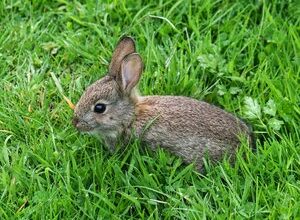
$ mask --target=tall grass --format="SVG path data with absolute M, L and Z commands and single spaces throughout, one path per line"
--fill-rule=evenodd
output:
M 88 1 L 2 0 L 0 6 L 0 141 L 0 219 L 7 219 L 222 219 L 268 218 L 273 219 L 295 219 L 300 217 L 300 107 L 300 28 L 300 11 L 298 1 L 214 1 L 210 0 L 166 1 Z M 66 95 L 76 103 L 86 86 L 105 75 L 113 48 L 119 37 L 126 34 L 133 36 L 137 42 L 137 48 L 144 60 L 146 68 L 139 87 L 143 94 L 157 94 L 184 95 L 207 101 L 234 113 L 252 125 L 257 139 L 255 152 L 245 145 L 241 146 L 236 163 L 231 167 L 226 159 L 213 165 L 207 160 L 205 173 L 199 174 L 190 166 L 183 165 L 181 160 L 162 150 L 151 152 L 137 140 L 112 155 L 108 153 L 102 143 L 92 137 L 78 134 L 71 124 L 72 110 L 68 108 L 58 91 L 49 73 L 54 72 L 59 79 Z

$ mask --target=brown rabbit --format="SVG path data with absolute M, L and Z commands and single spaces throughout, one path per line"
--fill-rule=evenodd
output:
M 112 152 L 119 137 L 123 137 L 126 141 L 133 134 L 153 149 L 155 149 L 159 146 L 182 158 L 184 162 L 189 163 L 195 162 L 197 169 L 201 171 L 203 158 L 207 153 L 213 161 L 220 160 L 224 154 L 234 157 L 237 148 L 240 144 L 240 137 L 243 136 L 247 138 L 249 143 L 251 143 L 251 133 L 246 124 L 236 117 L 213 105 L 190 98 L 178 96 L 139 96 L 136 90 L 136 86 L 139 80 L 143 70 L 143 63 L 140 55 L 136 53 L 134 40 L 129 37 L 123 37 L 119 42 L 113 54 L 109 69 L 108 74 L 88 87 L 80 99 L 75 108 L 73 123 L 78 130 L 92 134 L 101 136 Z

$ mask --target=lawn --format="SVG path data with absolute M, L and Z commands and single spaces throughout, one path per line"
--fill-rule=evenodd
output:
M 266 0 L 248 1 L 181 0 L 177 1 L 100 1 L 96 0 L 76 1 L 58 0 L 54 1 L 40 0 L 1 0 L 0 5 L 0 201 L 0 219 L 248 219 L 300 219 L 300 27 L 300 5 L 295 1 Z M 243 143 L 237 154 L 237 162 L 231 166 L 226 159 L 217 164 L 205 163 L 205 172 L 197 173 L 192 165 L 187 166 L 179 159 L 162 150 L 153 153 L 135 139 L 125 149 L 119 148 L 114 154 L 110 154 L 102 143 L 94 137 L 80 134 L 73 127 L 71 121 L 73 113 L 66 103 L 53 80 L 53 74 L 57 77 L 63 89 L 63 94 L 76 103 L 86 87 L 96 80 L 105 75 L 114 46 L 122 35 L 130 35 L 136 39 L 137 48 L 145 63 L 145 69 L 139 87 L 142 94 L 183 95 L 206 101 L 229 111 L 251 124 L 256 138 L 256 150 Z

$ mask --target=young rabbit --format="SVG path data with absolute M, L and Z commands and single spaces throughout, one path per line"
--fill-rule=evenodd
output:
M 194 162 L 198 170 L 202 170 L 203 158 L 206 154 L 214 161 L 220 160 L 224 154 L 234 157 L 236 149 L 240 144 L 240 137 L 243 136 L 247 138 L 249 143 L 251 143 L 251 133 L 246 124 L 236 117 L 213 105 L 190 98 L 178 96 L 139 96 L 136 90 L 136 86 L 141 76 L 143 69 L 143 63 L 140 55 L 136 53 L 134 40 L 129 37 L 123 37 L 117 45 L 112 57 L 109 67 L 108 74 L 88 87 L 75 107 L 73 123 L 76 128 L 80 131 L 96 135 L 101 135 L 109 149 L 113 151 L 119 136 L 127 140 L 132 134 L 140 139 L 153 149 L 161 147 L 182 158 L 185 163 L 190 163 Z

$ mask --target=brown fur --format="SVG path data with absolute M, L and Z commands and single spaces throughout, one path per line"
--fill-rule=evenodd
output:
M 187 163 L 195 162 L 197 169 L 201 170 L 203 157 L 208 154 L 213 161 L 219 161 L 225 154 L 234 157 L 237 148 L 240 144 L 240 136 L 244 136 L 251 142 L 251 133 L 246 124 L 236 117 L 213 105 L 190 98 L 179 96 L 139 96 L 136 91 L 135 86 L 139 81 L 143 67 L 142 61 L 139 55 L 135 53 L 134 41 L 130 38 L 124 37 L 118 44 L 113 56 L 110 67 L 109 75 L 97 81 L 89 87 L 80 99 L 76 106 L 74 116 L 74 124 L 79 130 L 102 136 L 111 151 L 113 151 L 117 140 L 122 134 L 126 140 L 131 135 L 133 130 L 135 136 L 139 138 L 153 149 L 161 147 L 180 157 Z M 100 102 L 106 104 L 106 111 L 100 114 L 93 112 L 94 105 Z

